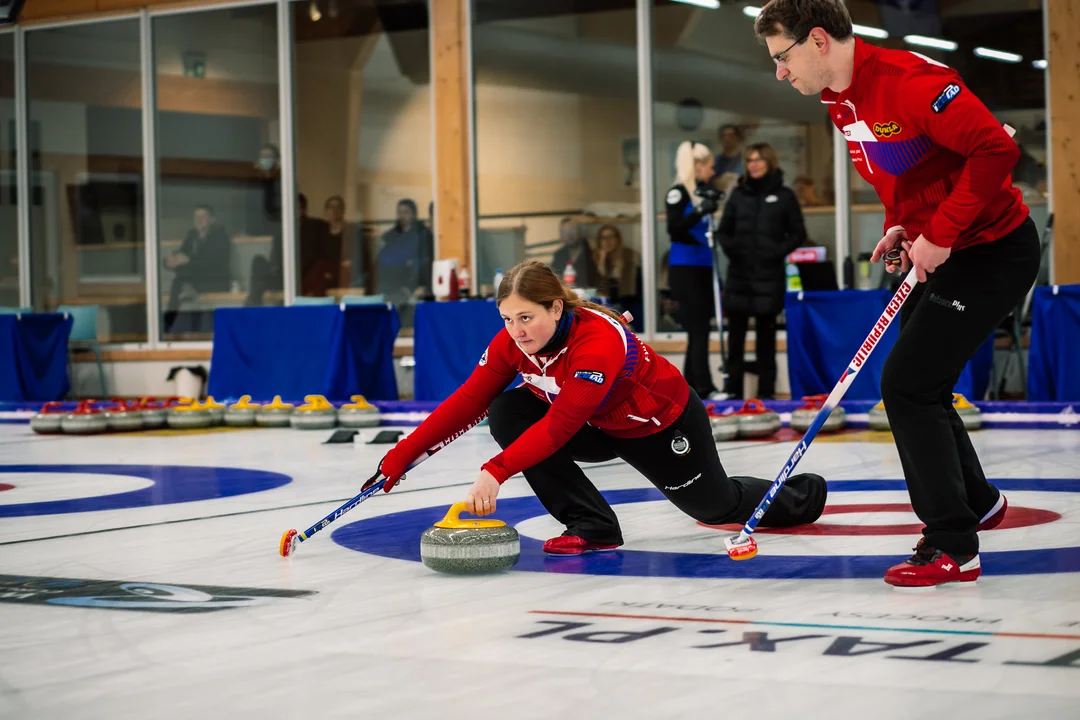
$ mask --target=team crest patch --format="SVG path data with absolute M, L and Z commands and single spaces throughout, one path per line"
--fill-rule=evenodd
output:
M 666 202 L 669 204 L 674 204 L 680 201 L 681 196 L 681 192 L 676 188 L 672 188 L 668 193 L 666 197 Z
M 894 121 L 882 123 L 875 123 L 872 129 L 875 135 L 879 137 L 886 138 L 899 134 L 901 131 L 901 127 Z
M 932 109 L 934 113 L 941 113 L 961 92 L 961 88 L 958 84 L 952 83 L 947 86 L 935 99 L 932 103 Z
M 585 380 L 599 385 L 603 385 L 605 381 L 605 376 L 602 372 L 585 370 L 580 370 L 575 372 L 574 377 L 576 378 Z
M 687 438 L 681 434 L 677 434 L 672 440 L 671 445 L 671 449 L 673 453 L 679 456 L 685 456 L 690 450 L 690 444 Z
M 488 360 L 488 351 L 486 348 L 479 362 L 479 365 L 482 366 L 486 365 Z

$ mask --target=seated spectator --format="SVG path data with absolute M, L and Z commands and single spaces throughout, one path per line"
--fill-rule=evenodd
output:
M 212 208 L 206 204 L 195 208 L 193 216 L 193 227 L 187 234 L 179 250 L 172 253 L 164 259 L 165 267 L 174 271 L 164 319 L 164 331 L 169 332 L 177 317 L 183 289 L 189 285 L 196 293 L 229 291 L 232 280 L 230 268 L 231 256 L 231 240 L 225 231 L 215 220 Z
M 300 245 L 301 271 L 300 294 L 307 296 L 324 296 L 329 289 L 338 287 L 340 283 L 342 256 L 345 240 L 351 233 L 345 218 L 345 205 L 342 197 L 336 195 L 328 198 L 324 204 L 324 220 L 308 219 L 300 223 Z
M 563 244 L 554 254 L 551 267 L 559 277 L 563 277 L 568 265 L 572 266 L 576 275 L 575 285 L 579 287 L 596 287 L 598 275 L 593 259 L 593 255 L 587 239 L 582 232 L 580 227 L 572 218 L 566 217 L 560 221 L 560 239 Z
M 258 255 L 252 259 L 249 277 L 249 294 L 245 301 L 245 307 L 263 306 L 264 294 L 268 291 L 281 291 L 283 287 L 282 247 L 279 234 L 275 234 L 271 246 L 269 257 Z M 317 245 L 319 234 L 325 235 L 324 222 L 308 216 L 308 201 L 305 195 L 300 193 L 297 200 L 297 222 L 302 268 L 304 248 Z
M 405 198 L 397 203 L 397 223 L 380 237 L 376 254 L 377 290 L 398 307 L 404 325 L 411 326 L 411 307 L 415 299 L 422 298 L 430 294 L 434 248 L 434 240 L 431 232 L 417 217 L 417 207 L 415 201 Z
M 615 225 L 604 224 L 597 233 L 597 248 L 595 254 L 595 264 L 598 270 L 597 291 L 600 296 L 609 298 L 611 302 L 624 308 L 640 295 L 640 263 L 638 255 L 633 249 L 624 247 L 620 231 Z

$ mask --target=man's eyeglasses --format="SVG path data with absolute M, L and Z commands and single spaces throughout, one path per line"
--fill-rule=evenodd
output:
M 794 42 L 784 50 L 771 57 L 778 66 L 786 66 L 787 61 L 786 56 L 794 47 L 802 43 L 808 39 L 808 36 L 804 36 Z

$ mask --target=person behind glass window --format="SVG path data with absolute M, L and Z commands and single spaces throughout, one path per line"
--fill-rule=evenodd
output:
M 729 332 L 726 392 L 731 396 L 743 397 L 744 351 L 749 319 L 755 318 L 757 368 L 759 380 L 758 397 L 764 399 L 774 398 L 776 378 L 776 340 L 777 316 L 783 309 L 786 286 L 785 257 L 807 239 L 805 224 L 795 193 L 783 185 L 783 177 L 775 150 L 765 142 L 747 146 L 744 158 L 746 171 L 725 205 L 717 232 L 717 241 L 729 259 L 728 274 L 723 297 Z
M 595 264 L 597 271 L 597 292 L 599 296 L 608 298 L 612 304 L 626 309 L 640 298 L 640 261 L 637 253 L 632 249 L 624 246 L 620 230 L 613 224 L 604 224 L 598 231 L 596 237 Z
M 560 222 L 560 235 L 561 247 L 555 252 L 550 266 L 560 278 L 564 277 L 568 265 L 573 267 L 576 277 L 573 284 L 579 287 L 596 287 L 598 280 L 598 273 L 593 260 L 593 254 L 587 239 L 582 230 L 581 226 L 570 217 L 565 217 Z
M 669 284 L 673 298 L 679 305 L 688 338 L 683 374 L 690 385 L 701 398 L 706 399 L 717 393 L 708 364 L 710 321 L 714 315 L 713 270 L 713 254 L 707 239 L 711 216 L 719 207 L 714 197 L 702 197 L 695 193 L 699 187 L 708 187 L 714 173 L 714 157 L 705 145 L 685 141 L 678 147 L 676 155 L 676 181 L 666 194 L 666 221 L 671 244 L 669 259 Z
M 178 316 L 182 292 L 185 287 L 192 287 L 197 293 L 229 291 L 231 283 L 231 240 L 223 228 L 215 220 L 212 208 L 208 205 L 198 205 L 193 212 L 193 227 L 187 234 L 180 248 L 164 258 L 164 266 L 174 272 L 164 318 L 164 331 L 170 331 Z
M 404 315 L 415 300 L 429 295 L 431 286 L 434 241 L 431 231 L 418 219 L 416 202 L 407 198 L 398 201 L 396 211 L 397 219 L 395 225 L 381 236 L 376 254 L 377 284 L 378 292 L 384 294 L 387 301 L 393 302 Z M 406 325 L 412 324 L 403 318 Z

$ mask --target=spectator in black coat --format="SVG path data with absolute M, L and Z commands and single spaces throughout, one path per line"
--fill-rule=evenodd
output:
M 728 278 L 722 296 L 729 327 L 727 392 L 736 397 L 743 396 L 744 353 L 745 339 L 750 316 L 755 318 L 759 398 L 768 399 L 774 397 L 776 378 L 776 318 L 783 308 L 786 285 L 785 257 L 805 241 L 807 232 L 796 194 L 784 184 L 776 153 L 767 143 L 749 145 L 744 154 L 745 172 L 726 203 L 718 230 L 719 243 L 729 260 Z

